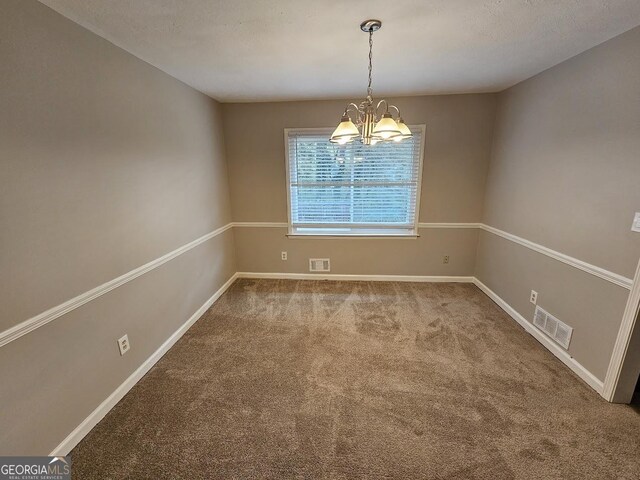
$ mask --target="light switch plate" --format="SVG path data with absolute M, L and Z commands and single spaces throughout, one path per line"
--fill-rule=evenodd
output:
M 635 215 L 631 230 L 635 232 L 640 232 L 640 212 L 636 212 Z

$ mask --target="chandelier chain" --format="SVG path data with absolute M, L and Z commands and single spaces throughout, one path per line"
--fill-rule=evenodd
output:
M 362 145 L 374 145 L 379 142 L 385 142 L 390 141 L 399 142 L 414 136 L 404 122 L 397 107 L 388 103 L 386 99 L 382 99 L 374 104 L 372 86 L 373 56 L 373 33 L 381 28 L 382 22 L 375 19 L 365 20 L 360 25 L 360 29 L 369 35 L 368 75 L 367 96 L 358 104 L 351 102 L 345 107 L 341 120 L 331 136 L 330 141 L 335 144 L 342 145 L 348 144 L 359 137 Z M 391 114 L 390 110 L 395 110 L 396 118 Z
M 372 81 L 372 57 L 373 35 L 373 29 L 369 29 L 369 54 L 368 77 L 368 82 L 367 93 L 368 97 L 372 97 L 372 87 L 371 89 Z

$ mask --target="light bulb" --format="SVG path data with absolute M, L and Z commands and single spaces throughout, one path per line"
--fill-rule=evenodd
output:
M 343 115 L 339 124 L 331 136 L 330 141 L 342 145 L 351 141 L 355 138 L 360 134 L 356 126 L 347 115 Z
M 401 135 L 399 128 L 394 119 L 392 118 L 391 114 L 387 112 L 382 117 L 378 122 L 375 127 L 373 131 L 373 135 L 382 139 L 383 140 L 387 140 L 394 137 Z
M 409 138 L 413 136 L 412 132 L 410 130 L 404 122 L 404 120 L 400 116 L 397 122 L 398 127 L 401 134 L 398 136 L 393 138 L 394 141 L 400 141 L 406 138 Z

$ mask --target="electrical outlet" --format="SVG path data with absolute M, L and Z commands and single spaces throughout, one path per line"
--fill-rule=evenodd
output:
M 117 340 L 120 353 L 121 356 L 128 352 L 130 348 L 130 344 L 129 342 L 128 335 L 125 334 L 124 336 Z
M 449 262 L 449 255 L 445 255 L 443 258 L 443 264 L 448 264 Z
M 287 260 L 288 256 L 287 258 L 287 253 L 288 252 L 285 251 L 281 252 L 281 259 L 284 260 L 282 261 Z
M 535 305 L 536 303 L 537 305 L 537 300 L 538 294 L 536 291 L 532 290 L 531 291 L 530 298 L 530 302 Z

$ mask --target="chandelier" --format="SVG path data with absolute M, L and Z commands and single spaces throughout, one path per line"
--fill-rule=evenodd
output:
M 379 142 L 393 141 L 398 142 L 413 136 L 404 122 L 397 107 L 389 104 L 384 99 L 375 104 L 372 94 L 372 59 L 373 33 L 381 28 L 382 22 L 376 19 L 363 21 L 360 26 L 362 31 L 369 34 L 369 53 L 367 97 L 358 105 L 350 102 L 345 109 L 339 124 L 331 136 L 330 141 L 342 145 L 349 143 L 358 138 L 365 145 L 373 145 Z M 389 109 L 395 110 L 397 115 L 394 120 Z M 379 110 L 383 115 L 378 115 Z M 353 121 L 350 115 L 354 115 Z

